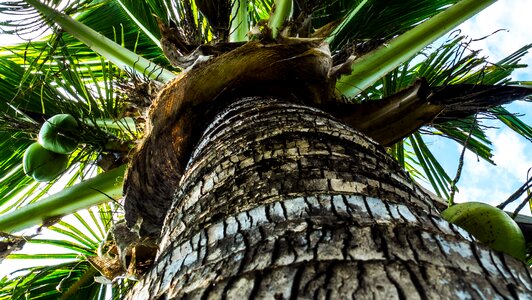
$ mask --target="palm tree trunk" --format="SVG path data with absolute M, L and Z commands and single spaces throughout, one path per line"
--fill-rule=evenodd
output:
M 339 299 L 343 298 L 372 299 L 527 298 L 532 290 L 531 276 L 526 266 L 512 257 L 492 251 L 474 241 L 470 235 L 440 219 L 433 200 L 412 182 L 407 175 L 380 146 L 319 110 L 271 98 L 246 98 L 238 101 L 219 114 L 207 129 L 195 149 L 165 222 L 157 265 L 133 289 L 126 299 L 226 298 L 230 299 L 251 298 L 324 298 Z

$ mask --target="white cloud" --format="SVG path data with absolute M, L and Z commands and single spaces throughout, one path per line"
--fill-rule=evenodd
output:
M 500 29 L 505 29 L 486 39 L 475 42 L 472 47 L 476 49 L 483 49 L 483 54 L 490 57 L 490 61 L 494 63 L 519 49 L 523 46 L 532 42 L 530 31 L 532 27 L 532 19 L 529 14 L 532 9 L 532 3 L 528 0 L 499 0 L 494 4 L 478 14 L 477 16 L 470 20 L 459 26 L 463 33 L 474 39 L 478 39 L 491 34 Z M 526 69 L 520 70 L 516 72 L 515 77 L 521 79 L 530 79 L 530 74 L 532 74 L 532 54 L 528 53 L 521 61 L 530 66 Z
M 532 167 L 532 144 L 519 136 L 514 132 L 509 129 L 504 130 L 501 130 L 494 134 L 491 138 L 494 142 L 494 160 L 498 165 L 502 169 L 517 180 L 525 180 L 528 169 Z
M 492 165 L 485 161 L 484 159 L 480 158 L 475 154 L 467 150 L 464 160 L 464 164 L 462 172 L 460 186 L 465 182 L 469 185 L 476 185 L 481 184 L 487 178 L 491 177 L 492 173 Z M 460 154 L 462 150 L 462 145 L 457 144 L 458 147 L 460 147 L 459 152 Z
M 476 155 L 470 152 L 466 152 L 461 178 L 458 184 L 459 190 L 455 197 L 457 202 L 474 201 L 485 202 L 494 205 L 500 204 L 504 201 L 512 194 L 526 181 L 527 171 L 532 165 L 532 148 L 532 144 L 520 137 L 514 132 L 507 128 L 495 130 L 496 129 L 489 130 L 487 134 L 494 144 L 493 154 L 493 159 L 497 165 L 492 165 L 484 160 L 476 158 Z M 516 202 L 506 209 L 510 210 L 516 207 L 518 202 Z M 530 210 L 525 208 L 521 213 L 530 215 Z M 461 150 L 461 146 L 459 146 L 459 153 Z
M 472 201 L 479 202 L 484 202 L 493 205 L 497 205 L 504 201 L 504 200 L 508 198 L 508 192 L 495 189 L 486 190 L 485 188 L 475 187 L 464 187 L 459 189 L 455 196 L 455 202 L 468 202 Z

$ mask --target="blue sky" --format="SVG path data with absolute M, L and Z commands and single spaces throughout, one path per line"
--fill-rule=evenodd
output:
M 461 178 L 458 184 L 459 192 L 456 196 L 456 201 L 460 202 L 469 201 L 480 201 L 496 205 L 507 199 L 512 193 L 527 180 L 527 170 L 532 167 L 532 143 L 520 137 L 501 123 L 488 123 L 499 127 L 499 129 L 488 130 L 488 135 L 493 143 L 493 159 L 498 166 L 491 165 L 470 152 L 466 154 Z M 494 63 L 517 50 L 521 47 L 532 42 L 532 35 L 529 31 L 532 27 L 532 19 L 529 14 L 532 9 L 532 0 L 500 0 L 472 19 L 459 26 L 463 33 L 473 39 L 477 39 L 493 33 L 500 29 L 504 29 L 483 40 L 474 42 L 470 47 L 474 49 L 483 49 L 483 54 L 489 56 L 489 61 Z M 440 139 L 431 141 L 431 149 L 441 161 L 451 177 L 454 177 L 462 147 L 456 143 Z M 518 101 L 506 106 L 511 113 L 525 114 L 522 118 L 527 124 L 532 124 L 532 102 Z M 528 53 L 521 62 L 530 66 L 513 73 L 513 80 L 532 81 L 532 54 Z M 530 210 L 525 208 L 521 213 L 531 215 Z M 508 209 L 515 207 L 517 203 L 508 207 Z

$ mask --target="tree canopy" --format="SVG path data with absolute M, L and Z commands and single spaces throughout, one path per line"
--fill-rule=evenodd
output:
M 309 0 L 203 1 L 181 0 L 116 0 L 49 1 L 29 0 L 0 2 L 3 32 L 23 38 L 22 42 L 2 47 L 0 61 L 0 204 L 1 258 L 32 259 L 71 259 L 65 263 L 52 266 L 31 267 L 0 281 L 0 299 L 74 297 L 81 299 L 106 298 L 105 285 L 93 284 L 95 274 L 105 284 L 114 271 L 106 268 L 120 263 L 112 253 L 109 230 L 123 218 L 123 209 L 120 202 L 122 177 L 131 151 L 143 137 L 145 113 L 161 86 L 187 70 L 187 62 L 227 44 L 237 44 L 256 39 L 303 38 L 321 39 L 329 44 L 335 66 L 342 71 L 335 88 L 339 96 L 348 103 L 360 103 L 359 109 L 372 111 L 394 101 L 399 93 L 422 87 L 428 91 L 424 99 L 439 106 L 440 111 L 420 128 L 386 144 L 387 150 L 414 179 L 428 181 L 439 196 L 451 200 L 459 177 L 446 172 L 426 141 L 427 135 L 450 139 L 492 164 L 493 146 L 485 132 L 484 119 L 495 119 L 527 140 L 532 140 L 532 128 L 500 104 L 529 98 L 526 82 L 512 81 L 511 74 L 516 69 L 524 67 L 520 60 L 532 46 L 524 45 L 506 58 L 494 63 L 472 48 L 471 38 L 450 30 L 496 1 L 458 0 L 343 0 L 331 1 Z M 24 154 L 27 148 L 38 140 L 39 133 L 50 118 L 59 114 L 69 114 L 75 119 L 76 146 L 68 156 L 68 167 L 50 182 L 39 182 L 24 173 Z M 28 243 L 52 245 L 65 249 L 63 254 L 18 254 L 14 252 Z M 119 298 L 131 282 L 118 276 L 112 289 L 113 297 Z M 179 58 L 177 64 L 165 54 L 165 42 L 170 36 Z M 39 228 L 21 237 L 17 231 L 42 224 Z M 529 180 L 516 194 L 514 201 L 531 187 Z M 45 238 L 40 231 L 55 232 L 57 239 Z M 368 119 L 368 128 L 383 120 Z M 440 37 L 447 37 L 442 44 L 431 44 Z M 400 126 L 392 122 L 387 132 Z M 69 219 L 59 219 L 66 214 L 72 215 Z

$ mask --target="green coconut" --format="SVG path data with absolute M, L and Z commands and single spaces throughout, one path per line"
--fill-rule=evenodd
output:
M 50 118 L 43 124 L 39 133 L 39 143 L 46 149 L 61 154 L 69 154 L 77 148 L 79 141 L 79 128 L 74 116 L 67 114 L 59 114 Z
M 481 242 L 486 244 L 493 249 L 502 252 L 506 253 L 521 260 L 525 260 L 526 248 L 526 244 L 524 236 L 521 230 L 515 221 L 507 214 L 502 210 L 485 203 L 477 202 L 467 202 L 456 204 L 448 208 L 441 213 L 441 216 L 449 222 L 454 224 L 464 229 Z
M 66 170 L 68 162 L 68 155 L 56 153 L 46 149 L 38 143 L 36 141 L 26 149 L 23 158 L 23 167 L 25 174 L 33 178 L 37 181 L 46 182 L 53 180 L 60 174 Z

